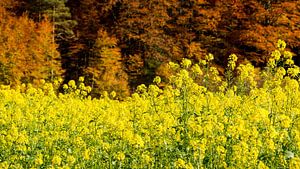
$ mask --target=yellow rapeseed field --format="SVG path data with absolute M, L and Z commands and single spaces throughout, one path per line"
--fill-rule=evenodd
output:
M 2 86 L 0 92 L 0 168 L 11 168 L 15 169 L 26 168 L 143 168 L 184 168 L 188 169 L 197 168 L 252 168 L 256 169 L 281 168 L 300 169 L 300 114 L 299 67 L 295 66 L 292 59 L 293 54 L 285 50 L 285 42 L 278 40 L 278 50 L 272 52 L 268 64 L 264 69 L 257 71 L 251 64 L 237 65 L 237 56 L 233 54 L 229 56 L 225 77 L 219 75 L 217 69 L 210 65 L 214 57 L 210 54 L 196 65 L 186 58 L 180 64 L 174 63 L 168 64 L 174 75 L 169 78 L 167 83 L 161 85 L 161 79 L 157 76 L 151 86 L 140 85 L 134 94 L 122 101 L 115 99 L 117 93 L 113 92 L 109 94 L 105 93 L 98 99 L 92 99 L 88 96 L 92 88 L 84 85 L 83 76 L 77 82 L 71 81 L 67 84 L 63 85 L 64 93 L 57 94 L 55 89 L 57 84 L 44 83 L 41 87 L 33 88 L 30 84 L 20 86 L 13 89 L 7 86 Z

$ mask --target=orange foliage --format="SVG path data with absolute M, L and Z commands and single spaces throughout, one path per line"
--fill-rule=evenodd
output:
M 111 89 L 108 84 L 114 84 L 120 88 L 128 90 L 127 83 L 132 87 L 136 87 L 140 83 L 151 83 L 153 78 L 157 75 L 168 76 L 168 71 L 164 65 L 170 61 L 179 61 L 186 57 L 196 61 L 203 58 L 208 53 L 212 53 L 215 57 L 215 64 L 225 66 L 229 55 L 233 53 L 239 55 L 239 63 L 246 59 L 258 66 L 264 64 L 278 39 L 283 39 L 289 44 L 290 50 L 294 53 L 300 53 L 300 29 L 299 25 L 300 17 L 300 1 L 296 0 L 186 0 L 110 0 L 103 1 L 98 0 L 68 0 L 67 5 L 72 14 L 72 19 L 76 20 L 78 24 L 74 30 L 76 38 L 60 45 L 64 58 L 64 66 L 67 70 L 67 77 L 75 79 L 80 75 L 89 74 L 95 84 L 100 90 Z M 123 72 L 121 78 L 115 78 L 114 74 L 119 70 Z M 110 67 L 114 68 L 111 74 L 105 74 Z M 296 63 L 300 63 L 300 59 L 296 58 Z M 4 0 L 8 2 L 14 1 Z M 17 0 L 21 2 L 25 0 Z M 108 44 L 100 44 L 106 42 Z M 106 47 L 112 45 L 114 47 Z
M 74 18 L 80 23 L 77 28 L 78 33 L 79 43 L 84 43 L 84 48 L 81 53 L 80 57 L 83 57 L 89 62 L 91 54 L 86 54 L 93 45 L 96 38 L 96 33 L 98 29 L 102 27 L 106 29 L 110 35 L 115 35 L 119 41 L 118 45 L 122 52 L 123 63 L 126 63 L 126 69 L 129 74 L 129 83 L 134 86 L 140 83 L 150 83 L 155 75 L 168 73 L 163 69 L 163 65 L 169 61 L 180 61 L 183 57 L 188 57 L 196 61 L 202 58 L 208 53 L 213 53 L 215 57 L 215 62 L 220 65 L 226 65 L 227 57 L 232 53 L 236 53 L 241 60 L 248 60 L 255 64 L 259 65 L 265 62 L 268 52 L 274 50 L 274 44 L 279 39 L 283 39 L 289 43 L 292 51 L 300 53 L 299 40 L 300 33 L 299 22 L 300 18 L 299 11 L 299 5 L 300 1 L 292 0 L 284 0 L 280 1 L 276 0 L 269 1 L 263 0 L 196 0 L 121 0 L 111 0 L 103 2 L 98 0 L 82 0 L 79 2 L 75 0 L 69 0 L 69 4 L 73 11 Z
M 225 5 L 229 3 L 224 0 L 222 7 L 226 6 L 226 10 L 224 12 L 225 16 L 220 23 L 219 28 L 227 34 L 227 38 L 231 41 L 231 45 L 237 48 L 240 55 L 255 63 L 264 63 L 268 59 L 264 56 L 269 56 L 269 52 L 275 50 L 275 44 L 278 39 L 283 39 L 289 43 L 292 50 L 297 51 L 300 45 L 299 38 L 299 34 L 300 28 L 298 27 L 300 18 L 300 1 L 263 1 L 253 0 L 243 1 L 239 0 L 233 5 Z
M 98 32 L 98 38 L 97 38 L 94 46 L 93 51 L 95 55 L 91 60 L 86 72 L 88 76 L 92 82 L 94 88 L 98 90 L 98 92 L 106 91 L 110 92 L 115 91 L 120 96 L 126 96 L 129 94 L 129 90 L 127 82 L 128 78 L 127 74 L 123 69 L 123 67 L 120 50 L 117 46 L 117 39 L 114 37 L 110 37 L 106 31 L 101 28 Z
M 62 74 L 59 58 L 59 54 L 56 50 L 57 45 L 53 43 L 52 36 L 52 25 L 47 21 L 36 23 L 24 16 L 18 18 L 13 16 L 4 9 L 0 7 L 0 44 L 0 82 L 6 84 L 17 84 L 23 82 L 31 82 L 35 79 L 47 79 L 52 80 L 56 77 Z

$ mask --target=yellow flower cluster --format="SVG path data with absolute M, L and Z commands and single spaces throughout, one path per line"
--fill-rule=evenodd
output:
M 255 75 L 255 70 L 254 66 L 248 63 L 249 64 L 244 65 L 242 64 L 237 67 L 238 75 L 237 79 L 238 79 L 239 90 L 244 90 L 240 92 L 250 91 L 248 90 L 255 88 L 257 84 L 256 79 L 255 81 L 256 73 Z
M 238 58 L 235 54 L 231 54 L 228 59 L 228 62 L 227 66 L 230 70 L 234 70 L 236 66 L 236 62 Z
M 273 51 L 270 58 L 269 59 L 268 63 L 268 67 L 276 71 L 273 72 L 277 72 L 279 68 L 280 69 L 283 69 L 279 72 L 283 72 L 282 70 L 286 70 L 284 69 L 287 68 L 287 73 L 290 77 L 297 78 L 298 78 L 298 74 L 300 73 L 299 67 L 295 65 L 294 64 L 294 60 L 292 59 L 293 55 L 294 54 L 289 51 L 285 50 L 286 46 L 286 43 L 282 40 L 278 40 L 277 46 L 277 50 Z M 284 77 L 285 73 L 283 75 Z
M 77 84 L 74 80 L 71 80 L 67 83 L 69 84 L 64 84 L 63 86 L 64 94 L 74 95 L 72 96 L 76 97 L 87 97 L 88 95 L 92 90 L 93 89 L 89 86 L 85 86 L 84 81 L 84 77 L 79 77 L 78 82 Z M 114 95 L 113 93 L 112 95 Z
M 254 76 L 254 68 L 251 64 L 237 66 L 237 75 L 233 76 L 231 88 L 218 74 L 217 69 L 207 64 L 194 64 L 186 58 L 181 64 L 170 63 L 170 67 L 174 70 L 174 75 L 170 77 L 169 83 L 160 88 L 161 78 L 155 77 L 153 86 L 140 85 L 135 93 L 122 101 L 113 99 L 116 92 L 95 100 L 87 97 L 78 97 L 82 91 L 90 92 L 90 88 L 83 84 L 85 78 L 80 78 L 78 82 L 72 81 L 63 86 L 65 93 L 56 94 L 53 85 L 45 82 L 41 88 L 35 88 L 30 85 L 23 85 L 15 89 L 5 86 L 0 87 L 0 168 L 170 168 L 184 168 L 188 169 L 197 168 L 257 168 L 261 169 L 274 168 L 286 168 L 297 169 L 300 165 L 300 100 L 299 81 L 293 76 L 288 76 L 284 66 L 273 67 L 274 72 L 266 68 L 261 74 L 261 84 L 257 86 Z M 213 55 L 208 55 L 205 61 L 212 61 Z M 246 88 L 248 92 L 238 92 Z M 285 47 L 281 41 L 280 49 Z M 232 54 L 231 60 L 237 60 Z M 266 73 L 269 78 L 263 78 Z M 224 87 L 220 91 L 220 84 Z

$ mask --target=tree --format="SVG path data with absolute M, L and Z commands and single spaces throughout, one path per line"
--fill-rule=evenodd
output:
M 123 55 L 129 74 L 134 74 L 129 80 L 131 85 L 135 87 L 139 84 L 143 83 L 150 84 L 157 73 L 158 68 L 164 63 L 167 62 L 173 58 L 178 58 L 178 55 L 182 55 L 181 42 L 176 37 L 166 33 L 166 26 L 171 18 L 168 13 L 168 11 L 172 6 L 173 0 L 166 1 L 156 0 L 149 1 L 143 0 L 142 1 L 136 0 L 126 0 L 121 2 L 121 3 L 117 9 L 119 11 L 113 11 L 118 14 L 115 23 L 113 33 L 116 33 L 117 38 L 120 39 L 120 45 L 122 48 Z M 144 66 L 141 68 L 141 63 Z M 136 67 L 136 70 L 131 69 Z
M 74 29 L 76 33 L 76 40 L 72 41 L 69 45 L 69 56 L 65 57 L 64 64 L 67 71 L 67 79 L 77 79 L 78 77 L 83 75 L 83 73 L 88 66 L 94 54 L 92 48 L 93 48 L 98 35 L 97 33 L 99 29 L 105 27 L 106 24 L 108 29 L 113 26 L 112 25 L 114 18 L 114 12 L 111 11 L 118 2 L 120 0 L 108 0 L 104 1 L 98 0 L 68 0 L 67 5 L 71 10 L 72 18 L 79 23 Z
M 74 32 L 74 29 L 77 23 L 72 17 L 69 7 L 66 6 L 67 0 L 17 0 L 24 5 L 19 7 L 19 11 L 22 11 L 28 13 L 30 18 L 37 22 L 42 22 L 46 19 L 52 22 L 52 43 L 60 44 L 57 49 L 60 53 L 61 59 L 62 64 L 60 64 L 66 71 L 65 77 L 68 77 L 69 72 L 74 72 L 67 69 L 73 64 L 69 61 L 73 58 L 70 58 L 71 54 L 70 50 L 70 46 L 76 41 L 76 36 Z M 65 80 L 70 80 L 69 78 Z
M 43 18 L 43 14 L 47 14 L 50 20 L 55 21 L 56 39 L 60 39 L 61 31 L 66 38 L 70 29 L 74 31 L 75 38 L 66 42 L 59 41 L 61 53 L 63 57 L 63 66 L 67 71 L 67 80 L 76 79 L 93 69 L 100 70 L 99 65 L 103 67 L 115 67 L 114 62 L 107 62 L 103 65 L 100 58 L 102 58 L 99 52 L 95 52 L 99 37 L 99 30 L 106 32 L 108 37 L 116 39 L 115 48 L 120 49 L 117 61 L 125 66 L 124 70 L 128 75 L 128 83 L 133 88 L 142 83 L 150 84 L 156 75 L 169 76 L 165 65 L 170 61 L 179 61 L 186 57 L 196 61 L 204 58 L 207 53 L 212 53 L 215 57 L 215 63 L 222 66 L 226 64 L 228 56 L 233 53 L 237 54 L 240 62 L 247 60 L 258 66 L 262 66 L 269 55 L 269 51 L 273 50 L 278 39 L 282 39 L 289 43 L 291 52 L 300 54 L 299 33 L 300 1 L 292 0 L 187 0 L 110 0 L 103 1 L 99 0 L 70 0 L 66 1 L 50 0 L 32 0 L 28 1 L 18 0 L 19 5 L 21 1 L 29 12 L 30 16 L 37 21 Z M 60 23 L 70 23 L 74 20 L 81 24 L 74 27 L 70 24 L 57 24 Z M 93 74 L 102 76 L 103 72 Z M 68 25 L 65 27 L 59 27 L 62 25 Z
M 121 55 L 120 48 L 117 47 L 117 39 L 114 37 L 110 37 L 106 31 L 100 28 L 97 34 L 98 36 L 92 50 L 94 55 L 89 61 L 89 66 L 85 71 L 88 77 L 92 84 L 93 88 L 97 90 L 96 93 L 100 93 L 104 91 L 112 92 L 113 91 L 117 92 L 118 95 L 123 97 L 129 95 L 128 82 L 127 84 L 128 76 L 124 70 Z
M 73 29 L 76 25 L 78 23 L 74 20 L 72 20 L 70 10 L 65 4 L 68 0 L 29 0 L 26 5 L 26 9 L 29 13 L 30 17 L 34 19 L 36 21 L 42 21 L 46 15 L 53 24 L 53 30 L 55 34 L 55 38 L 57 42 L 68 40 L 74 38 L 74 34 Z
M 114 35 L 118 40 L 118 46 L 121 50 L 121 56 L 127 72 L 129 76 L 129 83 L 132 88 L 142 83 L 150 83 L 155 75 L 163 75 L 165 71 L 165 64 L 169 61 L 179 61 L 184 57 L 188 57 L 196 61 L 202 58 L 208 53 L 213 53 L 215 57 L 215 62 L 220 65 L 226 65 L 227 58 L 230 54 L 235 53 L 239 56 L 239 61 L 248 60 L 258 66 L 264 63 L 271 50 L 274 49 L 275 44 L 279 38 L 283 39 L 291 44 L 291 50 L 295 53 L 299 53 L 299 28 L 297 25 L 299 18 L 299 2 L 295 0 L 250 0 L 246 1 L 242 0 L 155 0 L 148 1 L 142 0 L 110 0 L 106 1 L 94 0 L 69 0 L 67 4 L 70 8 L 74 19 L 81 23 L 76 28 L 76 32 L 78 40 L 73 43 L 72 48 L 72 62 L 74 66 L 71 70 L 77 69 L 79 73 L 85 70 L 88 66 L 94 54 L 92 49 L 97 38 L 97 32 L 100 28 L 104 28 L 110 35 Z
M 57 50 L 56 51 L 57 45 L 52 40 L 52 25 L 46 20 L 40 23 L 36 23 L 28 18 L 27 16 L 17 17 L 8 12 L 4 9 L 0 7 L 0 45 L 0 81 L 4 84 L 15 84 L 32 82 L 36 79 L 52 80 L 56 77 L 60 77 L 63 72 L 60 65 L 60 56 Z
M 222 43 L 226 44 L 226 49 L 223 53 L 217 52 L 216 54 L 219 58 L 222 55 L 228 55 L 233 52 L 239 55 L 240 60 L 246 59 L 258 66 L 265 63 L 267 58 L 270 54 L 269 52 L 274 50 L 276 47 L 276 43 L 278 39 L 283 39 L 291 45 L 291 50 L 297 53 L 297 46 L 299 46 L 299 32 L 300 28 L 297 25 L 300 18 L 299 8 L 300 2 L 293 0 L 281 0 L 261 1 L 255 0 L 241 1 L 243 0 L 227 1 L 219 1 L 215 8 L 216 11 L 221 11 L 222 17 L 218 24 L 218 33 Z M 222 50 L 214 50 L 218 51 Z

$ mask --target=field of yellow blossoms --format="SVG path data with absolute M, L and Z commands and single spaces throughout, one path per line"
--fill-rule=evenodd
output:
M 278 50 L 272 52 L 266 67 L 258 71 L 250 64 L 236 65 L 237 58 L 234 54 L 229 56 L 225 76 L 220 76 L 216 68 L 210 65 L 214 56 L 209 54 L 197 64 L 193 64 L 190 60 L 184 59 L 180 64 L 170 62 L 169 66 L 174 75 L 167 79 L 167 83 L 162 84 L 161 79 L 157 76 L 151 86 L 140 85 L 134 94 L 122 101 L 115 98 L 116 92 L 109 93 L 98 99 L 91 99 L 88 95 L 92 88 L 84 85 L 84 78 L 80 78 L 77 82 L 71 81 L 63 86 L 64 93 L 56 94 L 55 84 L 45 83 L 40 87 L 33 87 L 29 84 L 20 86 L 12 89 L 7 86 L 2 86 L 0 92 L 0 168 L 10 168 L 14 169 L 29 168 L 161 168 L 199 169 L 204 168 L 252 168 L 256 169 L 279 168 L 300 169 L 300 103 L 299 76 L 300 70 L 292 61 L 293 54 L 285 50 L 285 42 L 278 40 Z

